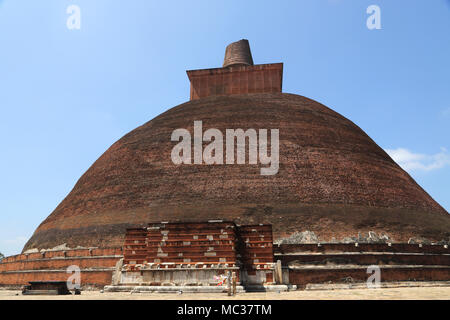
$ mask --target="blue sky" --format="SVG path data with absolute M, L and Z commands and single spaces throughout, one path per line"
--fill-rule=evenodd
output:
M 283 91 L 303 95 L 323 103 L 352 120 L 364 130 L 382 147 L 388 150 L 429 194 L 450 211 L 450 2 L 446 0 L 417 1 L 387 0 L 234 1 L 64 0 L 0 0 L 0 251 L 8 255 L 18 253 L 39 224 L 71 190 L 77 180 L 108 147 L 126 133 L 171 107 L 189 99 L 189 83 L 184 70 L 222 66 L 225 45 L 243 38 L 249 39 L 255 63 L 284 62 Z M 373 3 L 381 8 L 381 30 L 370 30 L 366 27 L 367 7 Z M 69 16 L 65 10 L 73 3 L 81 8 L 81 30 L 69 30 L 65 24 Z

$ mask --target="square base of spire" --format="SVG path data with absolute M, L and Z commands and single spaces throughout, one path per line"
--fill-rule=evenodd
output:
M 186 71 L 191 84 L 190 91 L 190 100 L 194 100 L 210 96 L 231 95 L 236 94 L 259 93 L 278 93 L 282 92 L 282 85 L 283 63 L 277 63 L 273 64 L 264 64 L 249 66 L 237 66 L 222 68 L 192 70 Z

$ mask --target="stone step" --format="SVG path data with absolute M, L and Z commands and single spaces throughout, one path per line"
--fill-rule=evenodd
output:
M 58 290 L 28 290 L 21 293 L 24 295 L 59 295 Z
M 181 293 L 227 293 L 227 286 L 130 286 L 118 285 L 116 286 L 105 286 L 104 289 L 105 292 L 120 292 L 143 293 Z M 244 286 L 236 286 L 236 292 L 239 293 L 245 292 Z

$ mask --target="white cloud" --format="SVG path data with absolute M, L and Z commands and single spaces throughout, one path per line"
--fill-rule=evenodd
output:
M 387 149 L 385 150 L 392 158 L 395 161 L 406 171 L 429 171 L 439 169 L 444 167 L 450 164 L 450 155 L 445 148 L 441 148 L 441 151 L 438 153 L 430 155 L 418 153 L 414 153 L 404 148 L 398 148 L 396 149 Z

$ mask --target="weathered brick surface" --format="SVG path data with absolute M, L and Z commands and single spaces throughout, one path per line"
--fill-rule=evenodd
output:
M 241 40 L 230 44 L 226 47 L 224 62 L 222 67 L 227 67 L 235 65 L 253 65 L 253 61 L 250 48 L 249 42 L 246 38 Z
M 21 254 L 7 257 L 2 260 L 2 263 L 30 260 L 41 259 L 45 258 L 78 257 L 92 257 L 115 256 L 123 256 L 123 247 L 114 247 L 112 248 L 103 248 L 81 249 L 59 250 L 34 253 L 26 254 Z
M 280 260 L 285 267 L 289 267 L 289 277 L 291 284 L 303 286 L 309 283 L 324 283 L 331 282 L 335 283 L 352 281 L 357 282 L 365 282 L 372 273 L 367 274 L 367 267 L 377 265 L 381 272 L 381 281 L 385 282 L 400 281 L 446 281 L 450 280 L 450 256 L 446 247 L 435 245 L 425 245 L 421 246 L 410 244 L 364 244 L 355 245 L 351 244 L 323 244 L 319 245 L 299 244 L 286 244 L 275 247 L 276 251 L 275 259 Z
M 272 225 L 247 225 L 238 227 L 238 250 L 240 254 L 240 260 L 243 264 L 243 267 L 247 270 L 267 267 L 271 267 L 271 265 L 274 261 Z
M 132 265 L 149 263 L 154 264 L 167 263 L 171 263 L 170 267 L 176 267 L 182 264 L 211 263 L 212 264 L 227 264 L 234 267 L 236 263 L 236 227 L 234 223 L 230 222 L 200 222 L 198 223 L 160 223 L 150 224 L 149 228 L 133 229 L 128 229 L 126 234 L 124 246 L 124 264 Z
M 71 275 L 62 270 L 57 271 L 46 271 L 38 272 L 34 271 L 22 272 L 8 272 L 0 273 L 0 286 L 19 286 L 27 284 L 31 281 L 67 281 L 70 276 Z M 89 286 L 96 287 L 101 287 L 111 284 L 113 270 L 102 270 L 98 271 L 94 270 L 81 270 L 81 286 L 85 287 Z
M 289 280 L 291 284 L 299 286 L 301 288 L 310 283 L 342 283 L 347 282 L 350 278 L 356 282 L 366 282 L 370 275 L 365 268 L 345 268 L 343 269 L 298 269 L 289 271 Z M 407 281 L 448 281 L 450 278 L 450 267 L 433 267 L 419 266 L 412 268 L 403 266 L 393 267 L 381 267 L 381 281 L 384 282 Z
M 187 265 L 202 267 L 199 263 L 212 266 L 225 265 L 232 267 L 242 264 L 246 270 L 271 267 L 274 260 L 272 228 L 270 225 L 256 225 L 236 226 L 233 222 L 217 221 L 215 222 L 207 222 L 159 223 L 149 224 L 149 228 L 132 228 L 127 230 L 124 245 L 124 264 L 134 269 L 136 265 L 144 265 L 148 268 L 148 264 L 157 265 L 168 263 L 167 267 L 172 268 Z
M 31 281 L 45 281 L 49 280 L 60 281 L 66 281 L 70 275 L 66 271 L 68 267 L 74 265 L 80 268 L 81 272 L 81 282 L 82 286 L 95 286 L 100 287 L 106 285 L 111 284 L 112 273 L 119 259 L 122 258 L 122 248 L 98 248 L 92 249 L 49 251 L 40 253 L 22 254 L 5 258 L 0 264 L 0 286 L 13 286 L 24 285 Z
M 41 259 L 31 260 L 27 260 L 15 262 L 5 263 L 0 263 L 0 272 L 4 271 L 27 270 L 34 270 L 57 269 L 65 269 L 71 265 L 76 265 L 81 268 L 103 268 L 114 267 L 119 259 L 118 257 L 104 256 L 106 257 L 96 257 L 60 258 Z
M 190 89 L 190 99 L 194 100 L 210 96 L 255 93 L 280 93 L 282 90 L 282 83 L 283 63 L 267 64 L 251 66 L 236 66 L 225 68 L 220 68 L 196 70 L 187 71 L 191 86 Z
M 434 240 L 448 239 L 450 227 L 450 215 L 355 124 L 332 110 L 312 100 L 292 94 L 273 93 L 224 96 L 215 96 L 191 101 L 171 109 L 127 134 L 108 149 L 79 180 L 71 192 L 39 227 L 26 245 L 24 249 L 53 247 L 67 242 L 68 246 L 122 246 L 126 228 L 144 226 L 149 222 L 168 221 L 203 221 L 213 219 L 232 220 L 239 224 L 272 224 L 275 240 L 297 231 L 311 230 L 324 242 L 370 231 L 385 232 L 396 242 L 406 242 L 411 237 L 421 236 Z M 280 170 L 275 176 L 260 176 L 260 165 L 174 165 L 171 159 L 171 151 L 175 143 L 170 140 L 173 129 L 184 128 L 192 132 L 194 120 L 203 120 L 203 129 L 216 128 L 222 131 L 239 128 L 270 129 L 278 128 L 280 132 Z
M 280 259 L 283 265 L 287 265 L 291 263 L 304 264 L 318 264 L 335 263 L 344 264 L 367 265 L 376 265 L 383 264 L 387 265 L 391 264 L 400 265 L 431 265 L 450 266 L 450 255 L 440 254 L 411 254 L 373 253 L 342 253 L 340 254 L 322 254 L 318 255 L 310 254 L 300 254 L 276 255 L 275 259 Z
M 324 243 L 320 244 L 282 244 L 274 246 L 274 253 L 279 254 L 306 253 L 327 253 L 350 252 L 377 252 L 400 253 L 412 253 L 435 254 L 450 254 L 450 249 L 443 245 L 424 245 L 401 243 L 384 244 L 382 243 L 359 243 L 357 246 L 353 243 L 346 244 L 344 243 Z

